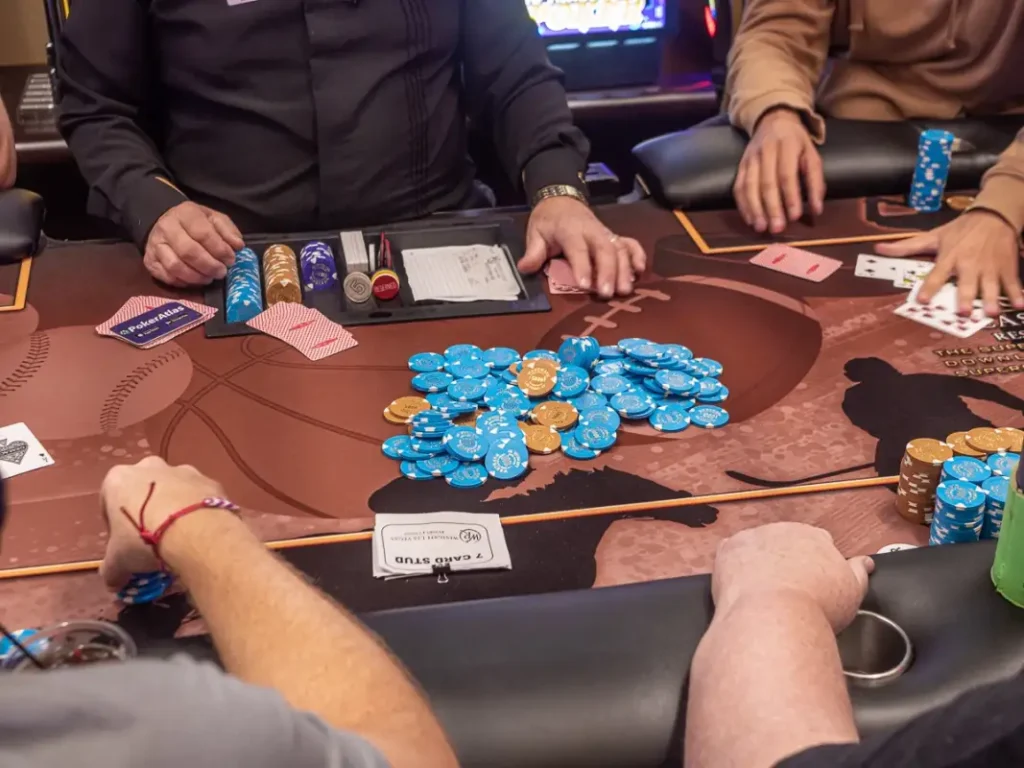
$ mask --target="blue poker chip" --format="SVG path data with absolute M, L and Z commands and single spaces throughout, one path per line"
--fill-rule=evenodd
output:
M 642 362 L 659 360 L 665 356 L 665 349 L 660 345 L 648 342 L 644 344 L 633 344 L 626 350 L 626 354 L 631 358 Z
M 986 509 L 990 511 L 1001 511 L 1005 506 L 1009 492 L 1009 478 L 1005 476 L 997 475 L 988 479 L 982 483 L 982 489 L 986 494 Z
M 571 398 L 567 401 L 576 408 L 577 412 L 581 413 L 592 409 L 606 407 L 608 403 L 607 397 L 595 391 L 587 391 L 577 397 Z
M 936 489 L 936 513 L 940 506 L 952 513 L 963 512 L 971 513 L 984 507 L 986 500 L 986 494 L 982 489 L 972 483 L 954 480 L 939 483 Z
M 578 422 L 581 426 L 585 425 L 590 426 L 601 426 L 614 433 L 618 430 L 621 424 L 621 418 L 617 412 L 611 408 L 606 406 L 602 406 L 585 411 L 580 413 Z
M 536 349 L 528 352 L 522 356 L 524 360 L 531 359 L 545 359 L 560 363 L 561 361 L 557 353 L 550 350 L 540 349 Z
M 588 371 L 600 357 L 600 346 L 596 339 L 589 337 L 569 337 L 559 346 L 558 356 L 564 364 L 577 366 Z
M 633 419 L 644 418 L 653 408 L 653 401 L 649 396 L 637 392 L 631 391 L 614 395 L 610 401 L 610 405 L 621 417 Z
M 626 338 L 620 340 L 617 344 L 618 348 L 627 354 L 631 348 L 637 347 L 643 345 L 651 344 L 650 340 L 639 338 Z
M 466 379 L 458 379 L 448 386 L 447 393 L 452 400 L 463 402 L 471 401 L 473 402 L 481 400 L 486 393 L 488 388 L 483 379 L 470 378 Z
M 614 445 L 617 440 L 617 433 L 594 421 L 587 421 L 579 425 L 573 432 L 573 436 L 576 442 L 585 448 L 595 451 L 601 451 L 606 450 Z
M 445 446 L 441 437 L 433 438 L 428 438 L 410 437 L 409 445 L 412 451 L 430 456 L 434 456 L 445 451 Z
M 494 375 L 489 375 L 479 380 L 484 384 L 485 390 L 485 395 L 494 392 L 509 388 L 508 382 L 506 382 L 500 378 Z
M 517 383 L 517 378 L 518 374 L 508 369 L 504 369 L 500 374 L 501 379 L 505 382 L 509 384 L 513 384 Z
M 602 451 L 587 448 L 579 443 L 575 438 L 574 431 L 561 434 L 561 447 L 564 454 L 570 458 L 578 460 L 590 460 L 599 457 Z
M 464 357 L 453 360 L 449 360 L 446 366 L 446 371 L 457 379 L 478 379 L 486 377 L 490 373 L 490 369 L 482 359 Z
M 722 375 L 724 369 L 721 363 L 715 360 L 708 358 L 693 358 L 692 362 L 700 365 L 709 372 L 705 375 L 708 377 L 716 378 Z
M 514 349 L 506 347 L 492 347 L 482 352 L 480 357 L 489 368 L 496 370 L 506 369 L 514 363 L 521 359 L 519 353 Z
M 700 404 L 689 410 L 689 414 L 691 422 L 694 426 L 705 428 L 716 428 L 721 427 L 727 424 L 729 420 L 729 415 L 727 411 L 719 406 Z
M 475 463 L 463 463 L 452 472 L 445 475 L 445 480 L 450 486 L 461 489 L 470 489 L 477 488 L 485 484 L 489 476 L 487 470 L 483 465 Z
M 459 416 L 474 413 L 477 409 L 477 403 L 472 401 L 461 401 L 449 399 L 449 401 L 436 406 L 437 411 L 451 420 Z
M 443 427 L 447 428 L 450 424 L 450 419 L 438 410 L 433 409 L 419 412 L 413 415 L 409 422 L 413 428 L 426 430 L 431 427 Z M 446 404 L 455 403 L 449 398 Z
M 428 372 L 416 374 L 412 379 L 411 386 L 419 392 L 430 393 L 445 391 L 450 384 L 454 381 L 454 377 L 450 373 L 444 372 Z
M 703 378 L 696 380 L 697 386 L 694 395 L 699 401 L 706 402 L 706 398 L 714 398 L 721 390 L 723 385 L 716 378 Z
M 620 375 L 626 373 L 625 363 L 624 360 L 610 360 L 599 362 L 593 369 L 594 375 Z
M 667 403 L 656 408 L 649 418 L 650 425 L 656 430 L 670 433 L 679 432 L 687 428 L 691 422 L 691 418 L 689 412 L 678 404 L 672 403 Z
M 597 376 L 591 380 L 591 388 L 597 393 L 609 397 L 623 393 L 629 390 L 631 385 L 629 380 L 626 377 L 619 374 L 605 374 Z
M 625 353 L 616 345 L 607 345 L 599 347 L 599 355 L 602 360 L 619 359 L 623 357 Z
M 484 463 L 488 473 L 497 479 L 504 480 L 511 480 L 520 477 L 526 473 L 529 468 L 529 455 L 525 443 L 510 439 L 492 441 L 486 455 Z
M 408 365 L 411 370 L 420 373 L 438 372 L 443 371 L 446 362 L 444 356 L 437 353 L 429 352 L 415 353 L 409 358 Z
M 632 359 L 628 359 L 624 361 L 625 373 L 635 376 L 644 377 L 653 377 L 659 370 Z
M 654 381 L 663 392 L 676 395 L 684 395 L 692 392 L 695 386 L 701 383 L 682 371 L 670 370 L 659 370 L 654 377 Z M 645 379 L 645 384 L 649 381 Z
M 557 397 L 566 399 L 576 397 L 586 392 L 590 385 L 590 377 L 582 367 L 571 364 L 560 366 L 553 394 Z
M 430 458 L 432 454 L 415 450 L 412 445 L 412 436 L 407 443 L 396 443 L 393 447 L 399 458 L 405 461 L 416 461 Z M 435 435 L 438 439 L 441 435 Z M 428 437 L 423 439 L 433 439 Z
M 1016 453 L 1009 452 L 993 454 L 987 458 L 987 463 L 993 474 L 999 477 L 1010 478 L 1013 473 L 1020 460 L 1020 455 Z
M 416 461 L 416 467 L 423 472 L 427 472 L 436 477 L 442 476 L 456 470 L 460 464 L 459 460 L 446 454 L 442 454 L 423 460 Z
M 979 484 L 990 478 L 993 472 L 989 465 L 975 458 L 968 456 L 954 456 L 943 463 L 942 475 L 944 479 L 949 479 Z
M 716 404 L 723 402 L 728 399 L 730 393 L 728 388 L 721 384 L 718 390 L 714 395 L 697 395 L 697 399 L 702 403 Z
M 479 461 L 485 457 L 491 441 L 485 434 L 478 433 L 475 428 L 465 427 L 454 427 L 445 434 L 443 440 L 444 446 L 448 453 L 457 459 L 464 462 Z
M 446 392 L 428 393 L 424 396 L 433 409 L 438 409 L 454 401 Z
M 482 359 L 483 351 L 480 347 L 472 344 L 457 344 L 446 348 L 444 355 L 448 361 L 470 358 L 471 359 Z
M 662 345 L 666 355 L 677 359 L 681 361 L 689 360 L 693 358 L 693 354 L 690 349 L 680 344 L 671 343 Z
M 434 479 L 435 475 L 428 471 L 422 469 L 418 466 L 418 462 L 408 461 L 401 462 L 400 469 L 402 475 L 411 480 L 429 480 Z
M 487 406 L 495 410 L 513 414 L 516 416 L 524 416 L 531 408 L 531 402 L 527 395 L 518 390 L 508 389 L 496 393 L 485 395 L 485 402 Z
M 475 426 L 475 431 L 481 435 L 495 435 L 502 431 L 510 431 L 519 430 L 518 423 L 516 418 L 501 411 L 494 410 L 483 414 L 477 419 Z
M 382 445 L 382 451 L 384 455 L 393 460 L 402 460 L 401 450 L 412 450 L 410 437 L 406 435 L 399 435 L 391 437 L 384 441 Z

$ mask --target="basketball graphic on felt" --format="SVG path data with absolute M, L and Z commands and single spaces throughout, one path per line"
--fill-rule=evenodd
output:
M 725 368 L 721 380 L 730 390 L 730 398 L 720 405 L 729 411 L 732 423 L 744 421 L 776 404 L 804 378 L 816 359 L 822 343 L 821 325 L 803 302 L 759 287 L 720 279 L 689 276 L 640 284 L 633 296 L 604 303 L 592 302 L 559 321 L 537 346 L 556 350 L 565 336 L 594 335 L 603 346 L 628 337 L 646 338 L 659 343 L 680 343 L 691 349 L 695 356 L 717 359 Z M 652 438 L 661 438 L 660 433 L 650 430 Z
M 172 341 L 145 351 L 111 338 L 100 336 L 90 326 L 70 326 L 29 333 L 16 342 L 0 345 L 0 425 L 25 421 L 40 440 L 69 439 L 106 434 L 142 421 L 169 407 L 185 391 L 192 377 L 192 363 L 184 349 Z

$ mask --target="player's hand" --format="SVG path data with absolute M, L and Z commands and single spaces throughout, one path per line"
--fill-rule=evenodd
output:
M 132 574 L 158 570 L 159 562 L 151 547 L 142 540 L 135 526 L 139 524 L 139 514 L 151 484 L 155 483 L 154 493 L 146 507 L 145 524 L 147 530 L 154 531 L 173 513 L 209 497 L 225 497 L 224 489 L 216 482 L 206 477 L 190 465 L 172 467 L 158 457 L 150 456 L 133 465 L 116 466 L 109 471 L 101 487 L 101 502 L 109 524 L 109 536 L 106 554 L 100 569 L 100 574 L 109 588 L 116 591 L 125 585 Z M 124 516 L 122 509 L 127 511 L 135 525 Z
M 632 292 L 635 280 L 646 269 L 646 256 L 639 242 L 631 238 L 617 236 L 604 226 L 588 206 L 572 197 L 549 197 L 537 204 L 530 217 L 527 230 L 525 255 L 518 265 L 521 272 L 528 274 L 536 272 L 551 258 L 561 253 L 567 260 L 580 287 L 586 290 L 594 290 L 605 299 L 617 294 L 625 296 Z
M 953 275 L 957 276 L 959 314 L 970 315 L 975 299 L 981 296 L 985 314 L 994 317 L 1000 314 L 999 297 L 1003 291 L 1015 309 L 1024 309 L 1024 292 L 1021 284 L 1018 236 L 1011 225 L 995 214 L 981 209 L 964 213 L 953 221 L 928 232 L 903 240 L 878 245 L 875 250 L 887 256 L 900 257 L 936 254 L 935 267 L 927 277 L 917 296 L 919 302 L 927 304 Z
M 234 262 L 234 253 L 245 245 L 242 236 L 232 221 L 225 215 L 192 202 L 184 202 L 165 212 L 155 224 L 148 238 L 144 255 L 144 263 L 149 272 L 157 279 L 172 286 L 181 287 L 207 284 L 226 275 L 226 269 Z
M 740 213 L 747 225 L 759 232 L 781 233 L 788 223 L 798 220 L 804 213 L 801 190 L 801 178 L 806 189 L 810 211 L 816 215 L 822 212 L 826 189 L 821 158 L 808 131 L 797 113 L 787 108 L 778 108 L 767 113 L 760 119 L 741 159 L 733 189 L 734 197 Z
M 15 145 L 12 127 L 2 101 L 0 101 L 0 190 L 12 187 L 16 176 L 16 158 Z
M 811 601 L 821 609 L 837 634 L 852 621 L 866 594 L 869 574 L 873 571 L 874 564 L 870 557 L 855 557 L 847 562 L 836 548 L 828 531 L 805 524 L 784 522 L 770 524 L 737 533 L 719 545 L 712 577 L 712 591 L 717 611 L 725 610 L 739 599 L 786 595 Z

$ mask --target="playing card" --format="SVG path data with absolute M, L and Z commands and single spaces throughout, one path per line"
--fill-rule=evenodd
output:
M 216 314 L 216 308 L 196 302 L 151 296 L 138 296 L 130 299 L 108 320 L 96 327 L 97 333 L 119 339 L 140 348 L 148 349 L 170 340 L 202 324 Z
M 813 282 L 821 282 L 836 271 L 842 266 L 842 262 L 837 260 L 785 245 L 772 245 L 763 250 L 750 260 L 750 263 Z
M 917 299 L 922 283 L 916 283 L 905 303 L 893 312 L 900 316 L 962 339 L 967 338 L 991 325 L 992 320 L 984 315 L 980 307 L 980 302 L 975 302 L 975 307 L 970 317 L 962 317 L 956 313 L 957 301 L 957 290 L 955 285 L 951 283 L 944 285 L 928 305 L 920 304 Z
M 330 320 L 317 310 L 293 303 L 282 302 L 275 305 L 249 321 L 247 325 L 277 338 L 293 347 L 311 360 L 318 360 L 356 346 L 357 342 L 351 333 L 338 324 Z
M 901 259 L 883 257 L 871 254 L 858 254 L 854 275 L 860 277 L 888 280 L 895 280 L 902 272 Z
M 590 291 L 580 288 L 569 264 L 565 259 L 556 259 L 548 262 L 545 269 L 548 279 L 550 294 L 586 294 Z
M 894 287 L 910 289 L 916 284 L 928 276 L 934 267 L 933 262 L 927 262 L 908 260 L 903 272 L 894 278 L 893 283 Z
M 0 477 L 7 479 L 40 468 L 53 465 L 54 461 L 47 451 L 24 423 L 18 423 L 0 428 Z

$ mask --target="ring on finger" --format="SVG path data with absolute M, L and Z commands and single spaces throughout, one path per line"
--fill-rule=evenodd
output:
M 612 233 L 609 237 L 609 241 L 612 243 L 615 243 L 620 240 L 620 236 L 616 234 Z

